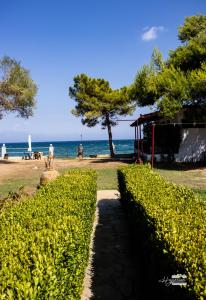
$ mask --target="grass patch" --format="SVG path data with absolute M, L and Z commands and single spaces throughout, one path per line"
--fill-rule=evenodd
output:
M 14 191 L 18 189 L 22 186 L 36 186 L 39 182 L 39 176 L 35 176 L 35 177 L 28 178 L 16 179 L 11 179 L 8 181 L 4 183 L 0 184 L 0 195 L 5 196 L 9 193 L 9 192 Z
M 98 190 L 114 189 L 118 189 L 117 173 L 117 169 L 115 168 L 110 169 L 106 168 L 108 169 L 98 169 L 96 170 L 97 174 L 97 186 Z M 1 184 L 0 185 L 0 195 L 5 196 L 9 194 L 7 193 L 14 191 L 18 189 L 22 186 L 36 186 L 39 182 L 39 180 L 40 176 L 33 176 L 29 178 L 11 179 L 8 181 Z M 60 174 L 64 174 L 68 171 L 65 169 L 61 169 L 63 170 L 58 170 Z
M 205 177 L 201 171 L 200 169 L 192 170 L 175 170 L 161 169 L 155 168 L 154 171 L 158 173 L 166 179 L 171 182 L 182 185 L 186 186 L 193 189 L 206 189 L 206 182 Z
M 99 190 L 114 189 L 118 189 L 117 172 L 117 170 L 115 169 L 98 169 L 96 170 L 97 174 L 97 189 Z
M 205 201 L 206 201 L 206 190 L 202 189 L 192 189 L 195 194 L 200 198 Z
M 206 201 L 206 182 L 205 178 L 201 173 L 199 169 L 191 171 L 177 170 L 156 169 L 155 169 L 155 172 L 159 173 L 162 176 L 169 181 L 177 184 L 186 186 L 192 189 L 195 194 L 201 199 L 205 201 Z

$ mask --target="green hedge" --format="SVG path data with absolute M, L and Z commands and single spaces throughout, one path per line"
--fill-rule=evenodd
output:
M 96 202 L 96 172 L 89 170 L 73 170 L 68 172 L 65 176 L 58 177 L 55 181 L 40 189 L 34 198 L 30 198 L 2 211 L 0 218 L 0 299 L 80 299 L 85 269 L 88 262 L 89 247 Z
M 147 165 L 133 165 L 128 167 L 124 167 L 118 170 L 119 187 L 123 204 L 127 209 L 138 211 L 138 215 L 143 222 L 147 223 L 147 226 L 152 234 L 151 240 L 155 243 L 162 245 L 162 252 L 171 254 L 179 269 L 184 271 L 188 279 L 187 289 L 194 293 L 200 299 L 206 299 L 206 208 L 205 203 L 198 200 L 194 194 L 190 189 L 167 182 L 165 179 L 156 173 Z

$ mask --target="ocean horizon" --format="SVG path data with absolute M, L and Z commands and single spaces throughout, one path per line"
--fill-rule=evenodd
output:
M 108 140 L 78 140 L 74 141 L 52 141 L 36 142 L 32 142 L 32 151 L 37 151 L 42 152 L 46 155 L 48 155 L 48 148 L 51 143 L 54 147 L 54 153 L 56 158 L 64 158 L 68 157 L 75 158 L 77 153 L 77 148 L 81 143 L 84 148 L 84 156 L 96 155 L 100 154 L 105 155 L 110 154 L 109 148 L 109 144 Z M 115 148 L 115 154 L 127 154 L 134 153 L 134 139 L 115 139 L 113 141 Z M 28 142 L 16 142 L 14 143 L 5 143 L 8 155 L 12 157 L 15 156 L 23 156 L 25 151 L 26 153 L 28 149 Z M 0 147 L 2 147 L 3 143 L 0 143 Z

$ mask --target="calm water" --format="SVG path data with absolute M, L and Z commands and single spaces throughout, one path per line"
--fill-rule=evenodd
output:
M 66 157 L 76 157 L 76 150 L 80 143 L 82 143 L 84 148 L 84 155 L 86 156 L 100 154 L 109 154 L 109 145 L 107 140 L 100 140 L 98 141 L 65 141 L 57 142 L 53 141 L 49 142 L 32 142 L 32 151 L 38 151 L 43 152 L 45 156 L 48 154 L 48 150 L 49 144 L 53 143 L 55 153 L 55 157 L 63 158 Z M 133 148 L 134 140 L 115 140 L 113 141 L 116 150 L 116 154 L 127 154 L 134 152 Z M 11 156 L 22 156 L 24 152 L 28 150 L 28 143 L 6 143 L 7 153 Z M 0 147 L 3 145 L 0 143 Z

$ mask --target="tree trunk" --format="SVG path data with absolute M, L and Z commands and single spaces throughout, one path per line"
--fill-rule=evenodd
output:
M 107 114 L 106 117 L 106 123 L 108 131 L 109 140 L 109 144 L 110 154 L 112 158 L 115 156 L 113 147 L 112 136 L 111 124 L 110 123 L 109 114 Z

